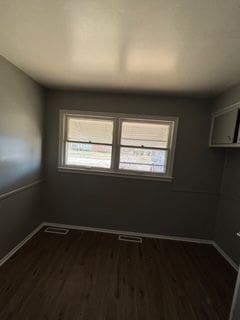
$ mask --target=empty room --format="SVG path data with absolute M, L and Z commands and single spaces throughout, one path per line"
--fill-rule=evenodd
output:
M 0 0 L 0 320 L 240 320 L 240 37 L 240 0 L 234 0 L 88 0 Z

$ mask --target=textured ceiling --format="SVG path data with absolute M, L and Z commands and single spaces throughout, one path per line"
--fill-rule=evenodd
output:
M 16 65 L 39 82 L 48 87 L 89 88 L 154 91 L 206 95 L 216 94 L 235 84 L 240 81 L 240 0 L 112 0 L 64 0 L 0 0 L 0 54 Z

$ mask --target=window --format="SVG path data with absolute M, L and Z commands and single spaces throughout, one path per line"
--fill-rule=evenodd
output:
M 68 166 L 95 167 L 96 168 L 111 168 L 112 156 L 113 127 L 113 120 L 104 119 L 98 118 L 93 118 L 74 116 L 76 117 L 70 116 L 66 118 L 66 129 L 65 152 L 65 164 Z
M 176 136 L 177 118 L 160 118 L 150 117 L 128 116 L 121 114 L 103 114 L 73 111 L 60 111 L 60 138 L 59 161 L 59 169 L 70 170 L 79 170 L 89 172 L 99 172 L 122 175 L 127 175 L 158 178 L 172 178 L 172 171 L 173 159 Z
M 167 168 L 167 162 L 169 138 L 170 124 L 168 123 L 155 123 L 142 120 L 142 121 L 123 120 L 121 123 L 121 132 L 120 155 L 119 169 L 126 170 L 155 173 L 156 174 L 161 173 L 165 173 Z

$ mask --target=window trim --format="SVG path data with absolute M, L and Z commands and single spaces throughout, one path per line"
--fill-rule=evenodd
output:
M 169 181 L 173 180 L 173 176 L 172 176 L 175 153 L 178 124 L 178 117 L 172 117 L 149 115 L 118 113 L 98 112 L 75 110 L 61 109 L 59 112 L 59 135 L 58 158 L 58 171 L 62 172 L 66 172 L 101 175 L 116 176 L 131 178 L 157 180 Z M 121 123 L 124 121 L 139 122 L 139 121 L 156 123 L 161 122 L 170 122 L 169 138 L 169 147 L 163 150 L 168 150 L 168 155 L 166 173 L 160 174 L 151 173 L 139 171 L 124 170 L 119 168 L 120 154 L 121 128 L 122 128 Z M 66 127 L 66 118 L 70 116 L 84 118 L 84 117 L 99 118 L 113 120 L 113 129 L 112 152 L 111 167 L 109 168 L 86 167 L 82 166 L 66 165 L 65 162 L 65 140 L 67 132 Z

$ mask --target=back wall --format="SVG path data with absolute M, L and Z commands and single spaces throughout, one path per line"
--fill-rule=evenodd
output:
M 46 94 L 46 164 L 45 171 L 46 181 L 44 190 L 45 204 L 45 221 L 121 230 L 209 239 L 213 238 L 214 229 L 218 200 L 218 195 L 224 159 L 224 150 L 212 150 L 208 146 L 212 101 L 205 99 L 172 98 L 155 95 L 68 91 L 60 90 L 48 90 Z M 175 158 L 173 172 L 174 178 L 172 182 L 144 180 L 130 178 L 60 172 L 58 170 L 59 109 L 107 112 L 120 112 L 124 113 L 169 116 L 179 116 L 179 123 Z

